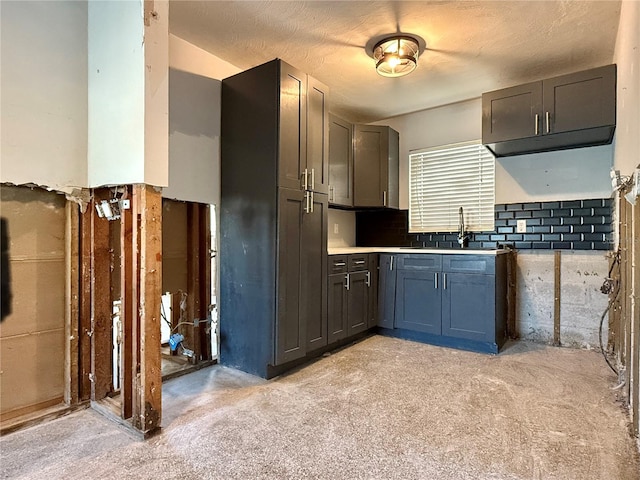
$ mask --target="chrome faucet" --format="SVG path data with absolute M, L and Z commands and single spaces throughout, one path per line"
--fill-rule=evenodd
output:
M 463 208 L 462 205 L 459 209 L 459 223 L 458 242 L 461 248 L 465 248 L 468 244 L 468 240 L 469 238 L 465 231 L 464 218 Z

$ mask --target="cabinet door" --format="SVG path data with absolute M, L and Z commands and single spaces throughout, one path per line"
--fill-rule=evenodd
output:
M 388 141 L 388 127 L 382 126 L 356 125 L 355 130 L 354 163 L 354 206 L 359 207 L 380 207 L 384 206 L 387 193 L 388 173 L 387 163 Z
M 345 338 L 347 333 L 347 292 L 346 287 L 347 277 L 347 273 L 328 275 L 328 343 L 330 344 Z
M 334 205 L 349 206 L 354 206 L 353 191 L 353 125 L 337 117 L 330 115 L 329 138 L 329 203 Z
M 301 189 L 302 174 L 306 164 L 306 135 L 307 101 L 306 97 L 307 85 L 307 75 L 280 61 L 280 106 L 278 178 L 279 187 L 294 189 Z
M 302 262 L 301 239 L 302 216 L 304 215 L 304 193 L 299 190 L 279 189 L 278 219 L 278 236 L 277 311 L 275 331 L 275 364 L 279 365 L 305 356 L 307 343 L 306 324 L 301 307 L 301 266 Z
M 524 138 L 531 137 L 542 134 L 541 126 L 542 100 L 542 82 L 535 82 L 527 84 L 482 94 L 482 140 L 484 144 Z
M 347 337 L 365 331 L 368 327 L 369 292 L 370 278 L 369 271 L 357 271 L 359 272 L 349 273 L 347 300 L 347 320 L 348 324 Z
M 389 127 L 388 132 L 388 148 L 387 171 L 387 177 L 386 188 L 387 192 L 386 197 L 386 202 L 384 206 L 397 209 L 399 208 L 399 133 Z
M 327 194 L 329 190 L 329 169 L 328 165 L 329 153 L 329 125 L 328 102 L 328 87 L 309 76 L 307 90 L 307 146 L 306 167 L 309 173 L 309 189 L 319 193 Z
M 544 133 L 558 133 L 614 125 L 616 121 L 616 65 L 602 67 L 559 77 L 543 81 Z
M 444 273 L 443 277 L 442 304 L 442 335 L 472 340 L 493 342 L 495 335 L 495 276 L 487 275 L 463 273 Z
M 378 304 L 377 325 L 381 327 L 390 329 L 394 328 L 395 303 L 396 285 L 396 269 L 394 264 L 395 256 L 381 253 L 379 263 L 378 290 L 378 296 L 379 300 Z
M 441 335 L 441 293 L 440 289 L 441 273 L 435 271 L 413 270 L 399 270 L 397 274 L 396 291 L 395 327 L 438 335 Z
M 311 212 L 302 215 L 302 234 L 301 251 L 302 273 L 300 278 L 301 290 L 301 316 L 306 319 L 307 341 L 307 352 L 327 345 L 327 216 L 328 200 L 326 195 L 318 194 L 313 194 L 313 208 Z M 305 195 L 311 195 L 308 191 Z

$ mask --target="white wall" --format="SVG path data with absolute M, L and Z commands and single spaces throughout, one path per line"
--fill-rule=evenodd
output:
M 163 190 L 163 197 L 212 204 L 219 204 L 220 193 L 220 121 L 221 79 L 239 72 L 238 68 L 175 36 L 169 35 L 169 60 L 171 68 L 169 86 L 169 172 L 168 187 Z
M 516 203 L 521 202 L 563 200 L 610 197 L 611 191 L 609 172 L 613 161 L 613 147 L 609 145 L 501 158 L 496 160 L 496 203 Z M 408 155 L 413 150 L 448 144 L 481 139 L 481 99 L 479 98 L 388 119 L 376 123 L 389 125 L 400 132 L 400 209 L 408 209 Z
M 168 179 L 168 3 L 159 0 L 152 3 L 156 16 L 149 15 L 149 26 L 144 24 L 144 3 L 140 0 L 124 2 L 89 2 L 88 19 L 89 112 L 88 121 L 88 161 L 89 183 L 92 187 L 115 184 L 145 183 L 158 186 L 166 186 Z
M 356 246 L 355 219 L 355 213 L 356 212 L 330 208 L 328 211 L 328 247 L 349 247 Z
M 88 183 L 87 163 L 87 3 L 74 1 L 39 2 L 0 2 L 0 45 L 1 71 L 0 82 L 1 98 L 0 181 L 17 184 L 32 183 L 68 192 L 74 187 L 86 187 Z
M 627 0 L 622 2 L 619 28 L 615 52 L 615 61 L 617 65 L 617 125 L 614 162 L 615 168 L 620 170 L 623 175 L 630 175 L 640 162 L 640 2 Z

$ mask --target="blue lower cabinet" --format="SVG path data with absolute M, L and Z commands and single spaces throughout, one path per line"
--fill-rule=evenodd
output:
M 379 260 L 378 291 L 378 299 L 377 326 L 386 329 L 390 329 L 394 328 L 395 308 L 396 284 L 396 277 L 397 269 L 395 263 L 395 255 L 389 254 L 381 254 Z
M 496 354 L 505 341 L 507 301 L 507 254 L 490 255 L 422 254 L 399 254 L 392 260 L 381 254 L 380 267 L 380 288 L 381 302 L 379 326 L 382 334 L 450 347 Z M 390 281 L 392 277 L 385 265 L 396 263 L 395 282 L 395 292 L 391 295 Z M 390 297 L 394 299 L 393 324 L 389 322 Z

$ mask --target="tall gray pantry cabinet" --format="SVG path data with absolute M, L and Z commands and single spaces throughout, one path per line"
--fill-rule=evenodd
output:
M 327 345 L 327 276 L 328 109 L 327 88 L 310 76 L 277 59 L 222 80 L 220 254 L 220 363 L 266 378 L 279 374 L 282 366 Z

